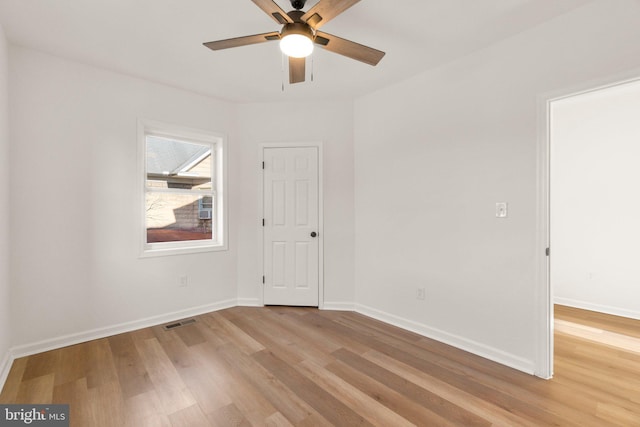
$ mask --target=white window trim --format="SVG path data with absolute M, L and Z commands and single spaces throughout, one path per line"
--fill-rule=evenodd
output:
M 228 250 L 228 230 L 227 175 L 227 144 L 226 137 L 219 133 L 146 119 L 138 119 L 138 188 L 139 198 L 138 203 L 140 212 L 139 221 L 139 230 L 140 258 L 187 254 Z M 190 141 L 212 143 L 215 151 L 215 176 L 214 203 L 216 210 L 216 217 L 214 235 L 218 237 L 215 241 L 205 240 L 153 243 L 146 243 L 146 216 L 145 207 L 146 185 L 146 136 L 149 134 Z

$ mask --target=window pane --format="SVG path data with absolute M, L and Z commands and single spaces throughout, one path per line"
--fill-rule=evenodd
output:
M 184 241 L 193 240 L 212 240 L 213 200 L 211 196 L 202 196 L 191 194 L 161 193 L 147 193 L 145 207 L 147 243 Z
M 168 138 L 148 136 L 146 138 L 146 154 L 147 188 L 166 188 L 207 190 L 212 188 L 212 165 L 214 161 L 210 145 L 186 142 Z

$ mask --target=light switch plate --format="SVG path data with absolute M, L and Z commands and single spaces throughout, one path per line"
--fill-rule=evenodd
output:
M 496 205 L 496 217 L 499 218 L 507 218 L 508 214 L 508 206 L 507 202 L 497 202 Z

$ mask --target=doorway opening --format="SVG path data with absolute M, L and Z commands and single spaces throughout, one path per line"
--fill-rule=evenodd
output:
M 545 200 L 546 204 L 546 246 L 550 248 L 550 256 L 546 258 L 547 292 L 546 324 L 549 328 L 547 332 L 547 377 L 552 376 L 555 350 L 553 334 L 573 335 L 594 328 L 601 332 L 590 335 L 590 339 L 599 336 L 617 336 L 614 330 L 601 329 L 602 324 L 590 324 L 589 319 L 597 319 L 615 323 L 615 319 L 640 319 L 640 290 L 636 287 L 640 280 L 640 271 L 637 260 L 640 255 L 640 198 L 635 196 L 640 193 L 640 122 L 637 118 L 640 113 L 640 79 L 632 79 L 550 99 L 546 102 L 547 140 L 544 163 L 546 168 Z M 557 303 L 561 319 L 555 320 L 554 308 Z

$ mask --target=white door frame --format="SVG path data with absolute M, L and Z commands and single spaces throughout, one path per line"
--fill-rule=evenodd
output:
M 261 165 L 264 161 L 265 149 L 272 148 L 302 148 L 315 147 L 318 151 L 318 250 L 318 308 L 323 310 L 324 306 L 324 238 L 323 203 L 324 199 L 323 194 L 323 144 L 320 140 L 319 142 L 300 142 L 264 143 L 260 144 L 260 157 Z M 264 174 L 260 173 L 260 189 L 259 193 L 260 199 L 259 203 L 260 209 L 260 218 L 255 222 L 259 223 L 261 239 L 260 251 L 262 271 L 263 276 L 265 272 L 264 259 L 264 232 L 261 221 L 264 210 Z M 264 307 L 264 285 L 260 294 L 260 305 Z
M 551 122 L 550 109 L 552 102 L 571 97 L 640 80 L 640 69 L 635 69 L 620 74 L 588 82 L 561 90 L 539 95 L 538 100 L 538 124 L 537 155 L 536 236 L 535 258 L 536 266 L 536 351 L 535 376 L 548 379 L 553 377 L 554 355 L 554 296 L 553 285 L 550 275 L 550 262 L 552 262 L 553 248 L 550 239 L 550 189 L 551 181 L 550 172 Z M 550 256 L 546 256 L 545 250 L 550 247 Z

